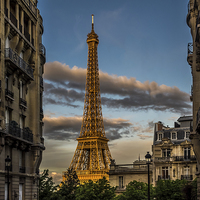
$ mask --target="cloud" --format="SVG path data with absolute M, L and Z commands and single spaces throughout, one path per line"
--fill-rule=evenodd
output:
M 106 106 L 109 108 L 119 108 L 136 110 L 145 110 L 168 111 L 175 113 L 179 113 L 182 115 L 191 113 L 191 104 L 189 98 L 189 94 L 180 90 L 177 86 L 171 87 L 164 85 L 159 85 L 154 81 L 152 82 L 146 81 L 143 83 L 137 80 L 134 77 L 128 78 L 124 76 L 110 75 L 106 73 L 100 71 L 100 82 L 102 101 L 102 105 Z M 85 85 L 86 75 L 86 69 L 80 68 L 75 66 L 71 68 L 67 65 L 57 62 L 45 63 L 45 72 L 44 76 L 45 80 L 45 104 L 66 104 L 75 107 L 79 106 L 75 103 L 83 102 L 84 96 Z
M 71 117 L 65 117 L 61 116 L 56 118 L 57 117 L 53 117 L 45 116 L 44 119 L 44 125 L 45 123 L 44 130 L 44 134 L 45 138 L 49 139 L 60 140 L 66 140 L 71 141 L 69 140 L 74 140 L 79 137 L 80 129 L 81 129 L 82 117 L 77 116 Z M 104 125 L 106 132 L 106 137 L 110 140 L 115 140 L 124 137 L 131 137 L 132 131 L 131 126 L 132 128 L 132 122 L 131 124 L 128 120 L 120 119 L 122 118 L 114 119 L 108 119 L 104 118 Z

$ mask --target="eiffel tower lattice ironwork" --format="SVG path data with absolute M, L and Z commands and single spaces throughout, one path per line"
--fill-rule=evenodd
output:
M 95 181 L 104 177 L 104 176 L 108 179 L 108 173 L 110 166 L 111 158 L 111 154 L 108 147 L 108 140 L 105 135 L 102 112 L 100 92 L 99 73 L 98 63 L 97 48 L 99 42 L 98 37 L 94 30 L 93 14 L 92 17 L 92 28 L 91 32 L 87 35 L 88 53 L 88 59 L 86 81 L 85 96 L 83 117 L 81 129 L 79 138 L 77 138 L 78 144 L 74 156 L 69 167 L 75 169 L 78 176 L 80 182 L 91 180 Z

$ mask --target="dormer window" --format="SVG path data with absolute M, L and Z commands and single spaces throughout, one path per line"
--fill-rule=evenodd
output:
M 172 132 L 172 136 L 171 134 L 172 138 L 171 136 L 172 139 L 177 139 L 177 135 L 176 132 Z
M 188 139 L 189 139 L 190 132 L 186 132 L 185 134 L 185 138 Z
M 158 140 L 160 140 L 161 142 L 163 135 L 162 133 L 158 133 Z

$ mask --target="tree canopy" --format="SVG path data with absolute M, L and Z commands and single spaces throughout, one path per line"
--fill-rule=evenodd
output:
M 109 181 L 105 177 L 95 182 L 91 180 L 82 184 L 80 184 L 76 171 L 72 169 L 68 169 L 64 175 L 66 180 L 59 185 L 54 185 L 52 177 L 49 176 L 49 170 L 44 170 L 40 178 L 39 183 L 39 199 L 42 200 L 104 200 L 148 200 L 148 184 L 142 182 L 132 181 L 126 186 L 126 190 L 120 195 L 116 195 L 115 192 L 117 187 L 110 186 Z M 197 200 L 197 183 L 196 179 L 191 182 L 184 180 L 176 180 L 159 180 L 155 187 L 150 186 L 150 194 L 151 200 L 155 199 L 160 200 Z

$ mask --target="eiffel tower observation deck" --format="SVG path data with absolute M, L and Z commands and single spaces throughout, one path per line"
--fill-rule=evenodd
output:
M 104 176 L 109 180 L 108 172 L 110 167 L 110 163 L 112 158 L 108 146 L 108 139 L 106 138 L 103 121 L 101 102 L 100 91 L 99 71 L 98 64 L 98 60 L 97 49 L 99 41 L 97 35 L 94 30 L 94 25 L 93 14 L 92 17 L 92 28 L 91 32 L 87 35 L 88 53 L 88 59 L 86 81 L 85 96 L 83 116 L 81 129 L 79 138 L 77 138 L 78 144 L 69 168 L 73 168 L 76 172 L 81 183 L 86 182 L 89 180 L 97 181 L 99 179 L 103 178 Z M 63 174 L 63 179 L 65 179 L 64 176 Z

